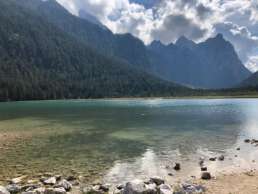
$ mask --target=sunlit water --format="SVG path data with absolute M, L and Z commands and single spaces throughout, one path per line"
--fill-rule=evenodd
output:
M 157 99 L 145 100 L 94 100 L 17 102 L 0 104 L 0 133 L 14 133 L 28 138 L 18 140 L 7 149 L 0 149 L 0 174 L 4 177 L 11 177 L 21 174 L 27 174 L 31 176 L 41 172 L 54 172 L 63 174 L 74 173 L 84 176 L 88 180 L 101 179 L 107 182 L 114 183 L 123 182 L 136 177 L 143 179 L 154 175 L 161 176 L 169 180 L 174 180 L 178 178 L 196 176 L 200 175 L 200 169 L 198 163 L 200 157 L 208 158 L 212 156 L 217 156 L 224 154 L 226 158 L 224 162 L 205 162 L 212 173 L 232 170 L 236 168 L 245 169 L 255 168 L 258 161 L 258 148 L 252 145 L 243 143 L 244 138 L 258 138 L 258 99 L 235 99 L 189 100 Z M 181 162 L 182 168 L 181 172 L 174 172 L 173 167 L 175 162 Z M 240 152 L 235 149 L 241 147 Z M 167 176 L 171 172 L 174 176 Z

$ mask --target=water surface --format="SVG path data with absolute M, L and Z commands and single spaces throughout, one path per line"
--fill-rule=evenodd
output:
M 0 173 L 5 177 L 10 177 L 21 174 L 33 175 L 41 172 L 74 173 L 81 174 L 89 180 L 100 178 L 110 182 L 119 182 L 128 180 L 134 177 L 142 178 L 154 175 L 158 175 L 168 178 L 168 173 L 173 173 L 175 177 L 198 175 L 199 171 L 198 162 L 200 157 L 216 156 L 222 154 L 226 155 L 226 160 L 223 164 L 216 162 L 207 164 L 211 170 L 216 171 L 228 168 L 233 166 L 238 167 L 242 166 L 252 167 L 251 161 L 258 158 L 257 149 L 250 145 L 243 145 L 243 138 L 258 138 L 258 99 L 212 99 L 208 100 L 200 99 L 185 100 L 165 99 L 136 99 L 134 100 L 79 100 L 57 101 L 14 102 L 0 104 L 0 133 L 15 134 L 26 137 L 19 139 L 7 149 L 0 149 Z M 176 172 L 172 169 L 174 162 L 182 162 L 182 171 Z M 242 148 L 239 153 L 235 150 L 238 145 Z

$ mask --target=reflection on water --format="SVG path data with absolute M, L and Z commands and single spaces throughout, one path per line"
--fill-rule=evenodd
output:
M 243 145 L 243 138 L 258 138 L 258 99 L 194 100 L 175 100 L 156 99 L 152 100 L 94 100 L 30 102 L 0 103 L 0 133 L 30 134 L 30 138 L 19 141 L 6 150 L 0 150 L 0 158 L 2 165 L 0 165 L 0 174 L 11 176 L 15 173 L 37 173 L 41 171 L 56 171 L 60 173 L 66 173 L 72 170 L 91 178 L 103 177 L 108 182 L 126 181 L 136 176 L 142 178 L 154 175 L 158 175 L 168 178 L 168 173 L 172 173 L 179 177 L 195 175 L 199 173 L 198 161 L 200 157 L 207 157 L 219 154 L 225 154 L 228 159 L 222 164 L 216 162 L 209 164 L 209 168 L 214 170 L 226 168 L 225 166 L 236 166 L 240 165 L 250 167 L 249 160 L 258 159 L 258 155 L 252 146 Z M 174 162 L 182 162 L 182 171 L 176 173 L 172 169 Z M 237 146 L 243 147 L 237 159 L 234 158 Z

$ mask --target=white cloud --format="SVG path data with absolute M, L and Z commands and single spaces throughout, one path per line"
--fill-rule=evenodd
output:
M 72 0 L 56 0 L 76 16 L 81 8 L 82 9 L 98 18 L 100 21 L 115 33 L 126 33 L 128 32 L 141 39 L 147 44 L 154 39 L 160 40 L 165 43 L 169 43 L 175 41 L 179 36 L 183 35 L 195 41 L 201 41 L 218 33 L 223 33 L 225 38 L 232 42 L 243 62 L 249 67 L 258 66 L 258 62 L 256 56 L 258 56 L 258 45 L 257 41 L 258 31 L 258 0 Z

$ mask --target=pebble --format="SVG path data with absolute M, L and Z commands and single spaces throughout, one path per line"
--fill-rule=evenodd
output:
M 211 178 L 211 174 L 208 172 L 203 172 L 201 176 L 202 179 L 205 180 L 210 180 Z

